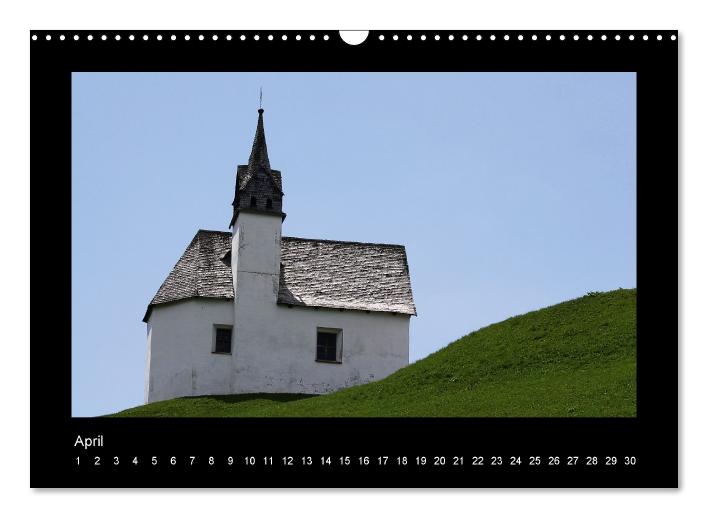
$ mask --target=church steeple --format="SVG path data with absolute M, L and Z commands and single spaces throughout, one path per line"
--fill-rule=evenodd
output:
M 267 149 L 263 118 L 264 109 L 258 108 L 258 121 L 251 152 L 247 165 L 239 165 L 237 169 L 235 192 L 233 207 L 233 216 L 230 223 L 231 228 L 234 224 L 240 212 L 262 212 L 281 215 L 282 219 L 286 217 L 282 210 L 282 181 L 280 172 L 271 168 Z

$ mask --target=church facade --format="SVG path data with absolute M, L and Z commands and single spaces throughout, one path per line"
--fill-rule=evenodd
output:
M 380 379 L 409 364 L 409 317 L 416 315 L 405 248 L 399 245 L 323 240 L 282 236 L 284 183 L 280 171 L 270 168 L 263 121 L 263 109 L 259 109 L 256 132 L 248 164 L 237 166 L 232 218 L 227 232 L 199 230 L 149 304 L 143 320 L 147 325 L 146 402 L 198 395 L 251 393 L 300 393 L 319 394 Z

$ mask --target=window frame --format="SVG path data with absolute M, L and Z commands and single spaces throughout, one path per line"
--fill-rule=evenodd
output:
M 233 347 L 233 326 L 224 324 L 214 324 L 213 327 L 211 350 L 211 354 L 224 355 L 232 355 Z M 231 340 L 228 352 L 218 351 L 216 350 L 218 330 L 223 329 L 230 331 Z
M 342 364 L 343 348 L 343 330 L 340 328 L 323 327 L 319 326 L 316 328 L 315 339 L 315 361 L 319 363 L 338 364 Z M 318 356 L 318 348 L 319 350 L 318 339 L 320 333 L 329 334 L 334 334 L 336 337 L 336 341 L 335 360 L 320 359 Z

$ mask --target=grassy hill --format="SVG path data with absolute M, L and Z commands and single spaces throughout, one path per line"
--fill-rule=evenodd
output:
M 604 293 L 591 293 L 583 297 L 509 319 L 474 332 L 380 381 L 320 396 L 308 396 L 293 394 L 260 394 L 190 397 L 155 403 L 126 410 L 114 415 L 119 417 L 198 416 L 211 417 L 316 416 L 636 416 L 636 290 L 620 290 Z

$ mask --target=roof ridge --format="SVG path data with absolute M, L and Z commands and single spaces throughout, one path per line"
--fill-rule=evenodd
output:
M 361 242 L 355 241 L 333 240 L 329 239 L 307 238 L 298 237 L 292 236 L 281 236 L 281 239 L 288 240 L 294 240 L 314 242 L 323 242 L 330 243 L 349 244 L 364 245 L 377 246 L 381 246 L 395 248 L 400 248 L 405 249 L 405 245 L 386 243 Z

